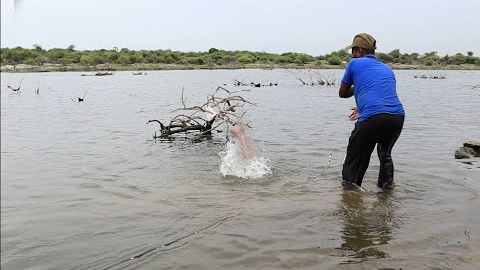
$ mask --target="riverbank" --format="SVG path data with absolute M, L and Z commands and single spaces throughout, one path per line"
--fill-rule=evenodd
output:
M 88 65 L 72 64 L 64 65 L 60 64 L 28 65 L 23 64 L 15 65 L 5 65 L 0 68 L 1 72 L 17 73 L 26 72 L 61 72 L 116 71 L 135 71 L 140 70 L 144 71 L 161 70 L 181 70 L 204 69 L 345 69 L 346 63 L 338 65 L 331 65 L 326 62 L 314 62 L 301 65 L 299 64 L 258 64 L 260 63 L 245 64 L 237 63 L 221 65 L 209 64 L 202 65 L 186 64 L 134 64 L 129 65 L 109 64 Z M 422 64 L 401 64 L 389 63 L 388 65 L 397 70 L 480 70 L 480 66 L 471 64 L 453 65 L 435 65 L 429 66 Z

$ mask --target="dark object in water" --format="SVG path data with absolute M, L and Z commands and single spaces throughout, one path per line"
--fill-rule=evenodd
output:
M 480 157 L 480 142 L 474 141 L 466 141 L 465 143 L 464 141 L 464 146 L 460 148 L 455 151 L 455 158 L 458 159 L 468 158 L 475 157 Z
M 113 75 L 113 73 L 105 72 L 98 72 L 94 75 L 96 76 L 100 76 Z
M 107 72 L 98 72 L 94 74 L 81 74 L 81 76 L 100 76 L 113 75 L 113 73 Z
M 6 87 L 14 91 L 19 91 L 20 90 L 20 86 L 17 88 L 13 88 L 9 85 Z
M 23 82 L 23 77 L 20 82 L 18 87 L 16 88 L 14 88 L 9 85 L 7 85 L 7 88 L 11 89 L 11 90 L 15 91 L 15 92 L 20 90 L 22 82 Z

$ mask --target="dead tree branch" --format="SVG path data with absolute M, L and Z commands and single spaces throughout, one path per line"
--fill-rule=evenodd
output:
M 295 79 L 299 81 L 304 85 L 315 86 L 335 86 L 339 84 L 339 83 L 338 79 L 334 73 L 326 74 L 322 74 L 320 71 L 316 70 L 302 70 L 298 71 L 290 71 L 290 75 Z
M 210 135 L 213 130 L 221 132 L 220 128 L 225 125 L 227 130 L 229 126 L 238 124 L 246 112 L 242 110 L 246 105 L 256 105 L 236 93 L 250 90 L 231 91 L 223 87 L 219 86 L 212 95 L 207 95 L 207 100 L 203 105 L 187 106 L 187 99 L 184 95 L 184 89 L 182 89 L 181 102 L 183 106 L 170 112 L 183 112 L 173 116 L 168 124 L 155 119 L 149 120 L 147 123 L 157 122 L 160 126 L 160 136 L 154 135 L 154 138 L 165 138 L 179 133 L 192 134 L 197 136 Z M 247 124 L 246 126 L 251 127 Z
M 23 77 L 20 82 L 18 87 L 16 88 L 14 88 L 9 85 L 7 85 L 7 89 L 8 88 L 14 91 L 19 91 L 21 87 L 22 81 L 23 83 Z

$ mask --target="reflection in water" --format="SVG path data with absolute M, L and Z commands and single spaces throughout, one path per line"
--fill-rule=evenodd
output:
M 373 194 L 369 192 L 364 192 L 357 190 L 344 190 L 342 196 L 340 213 L 343 223 L 342 238 L 344 242 L 340 249 L 355 252 L 347 257 L 364 259 L 369 258 L 388 258 L 389 256 L 381 247 L 389 242 L 392 238 L 391 233 L 393 228 L 397 223 L 394 219 L 394 207 L 392 201 L 391 191 L 387 192 Z

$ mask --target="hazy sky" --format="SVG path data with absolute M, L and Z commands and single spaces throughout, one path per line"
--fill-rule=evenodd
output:
M 336 51 L 348 45 L 356 33 L 365 32 L 372 34 L 377 40 L 377 51 L 388 52 L 398 48 L 403 53 L 438 51 L 439 55 L 472 52 L 480 56 L 480 1 L 382 1 L 268 0 L 244 1 L 228 0 L 218 1 L 118 0 L 1 0 L 1 47 L 17 47 L 31 48 L 34 43 L 48 49 L 56 47 L 65 48 L 72 44 L 79 50 L 94 49 L 110 49 L 114 47 L 134 49 L 168 49 L 182 51 L 206 51 L 212 47 L 227 50 L 239 50 L 262 51 L 274 53 L 293 52 L 307 53 L 316 56 Z

